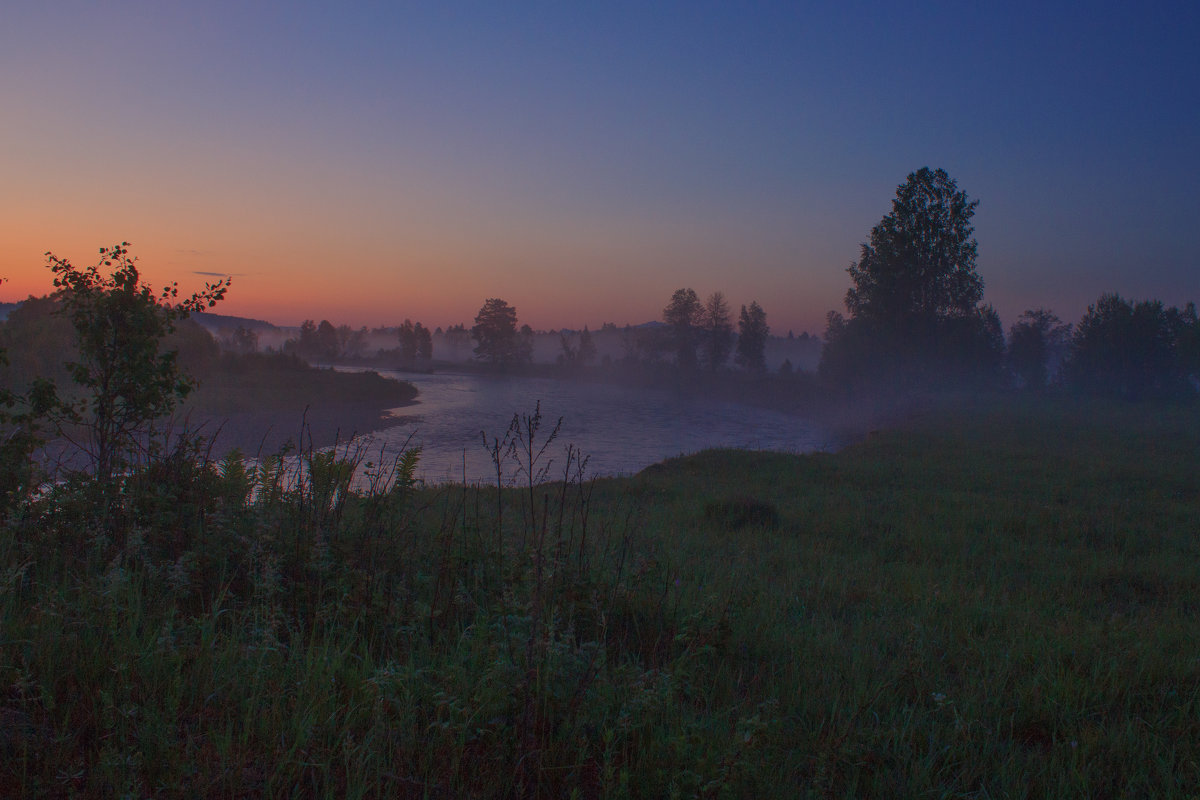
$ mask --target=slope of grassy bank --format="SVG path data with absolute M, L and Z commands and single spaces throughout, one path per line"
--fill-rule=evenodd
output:
M 178 462 L 138 477 L 104 520 L 94 519 L 94 486 L 63 486 L 7 523 L 0 535 L 0 794 L 205 796 L 606 797 L 1186 796 L 1200 781 L 1200 631 L 1194 621 L 1200 589 L 1200 486 L 1194 473 L 1200 426 L 1195 408 L 1032 406 L 962 408 L 874 435 L 839 453 L 807 456 L 717 451 L 663 463 L 631 479 L 551 483 L 515 489 L 411 486 L 412 460 L 361 465 L 379 478 L 369 496 L 344 498 L 344 467 L 317 453 L 304 481 L 288 478 L 269 462 L 249 475 L 233 462 L 202 469 Z M 523 451 L 537 475 L 541 430 Z M 558 454 L 552 476 L 577 474 Z

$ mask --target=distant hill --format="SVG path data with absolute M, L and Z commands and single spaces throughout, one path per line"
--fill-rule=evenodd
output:
M 259 332 L 275 332 L 280 330 L 276 325 L 264 320 L 205 312 L 191 315 L 191 318 L 215 335 L 234 330 L 240 326 Z M 21 302 L 0 302 L 0 321 L 6 320 L 9 314 L 21 305 Z
M 275 332 L 280 330 L 278 326 L 264 320 L 225 315 L 208 312 L 204 312 L 190 315 L 190 317 L 215 336 L 231 331 L 240 326 L 260 333 L 265 332 Z

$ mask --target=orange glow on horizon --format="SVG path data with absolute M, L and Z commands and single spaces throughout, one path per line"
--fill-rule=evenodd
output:
M 769 298 L 782 299 L 779 290 L 746 296 L 728 280 L 722 285 L 711 281 L 659 279 L 662 288 L 654 294 L 639 286 L 638 277 L 644 282 L 648 264 L 618 253 L 626 263 L 621 267 L 606 266 L 606 254 L 565 258 L 553 252 L 562 246 L 544 247 L 538 261 L 484 255 L 482 246 L 461 244 L 440 254 L 428 247 L 403 255 L 394 249 L 366 244 L 356 257 L 325 240 L 269 250 L 258 243 L 239 249 L 228 244 L 209 248 L 178 248 L 167 236 L 131 242 L 130 248 L 145 281 L 156 289 L 175 281 L 181 292 L 190 293 L 230 275 L 233 286 L 213 313 L 267 320 L 282 327 L 296 325 L 304 319 L 327 319 L 336 324 L 371 327 L 396 325 L 408 317 L 438 328 L 460 323 L 470 326 L 480 306 L 488 297 L 501 297 L 517 308 L 520 321 L 540 330 L 589 327 L 595 329 L 610 321 L 620 326 L 657 320 L 676 283 L 694 286 L 703 297 L 714 290 L 724 291 L 735 316 L 741 304 L 756 299 L 771 311 Z M 51 275 L 46 265 L 46 249 L 80 268 L 99 263 L 99 243 L 83 241 L 91 230 L 68 237 L 54 235 L 51 247 L 33 242 L 40 234 L 25 232 L 0 255 L 0 301 L 14 302 L 52 292 Z M 812 321 L 806 325 L 785 319 L 781 309 L 769 318 L 775 332 L 821 330 Z M 819 320 L 825 311 L 817 308 L 812 319 Z M 564 262 L 578 265 L 570 270 L 558 266 Z M 106 248 L 121 240 L 104 241 Z

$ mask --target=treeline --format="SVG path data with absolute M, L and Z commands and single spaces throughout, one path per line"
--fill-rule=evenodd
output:
M 594 334 L 586 324 L 581 330 L 536 331 L 528 324 L 520 324 L 516 308 L 501 298 L 487 298 L 470 327 L 460 324 L 434 329 L 407 319 L 400 326 L 369 328 L 305 320 L 295 335 L 280 342 L 278 351 L 314 363 L 356 362 L 417 369 L 429 369 L 436 353 L 443 361 L 470 360 L 497 368 L 523 367 L 538 361 L 573 370 L 594 367 L 660 367 L 673 363 L 685 371 L 701 369 L 714 373 L 732 365 L 758 375 L 767 372 L 766 347 L 770 334 L 765 311 L 756 300 L 742 306 L 736 324 L 723 292 L 715 292 L 703 303 L 692 288 L 683 288 L 674 293 L 660 321 L 621 328 L 608 321 Z M 241 324 L 220 329 L 216 342 L 221 351 L 246 354 L 264 350 L 257 330 Z M 819 347 L 819 340 L 804 333 L 797 341 Z M 791 361 L 785 358 L 781 368 L 785 374 L 793 371 Z
M 612 366 L 611 356 L 600 357 L 597 338 L 620 334 L 623 352 L 619 360 L 623 366 L 674 364 L 683 371 L 706 370 L 713 373 L 727 366 L 731 358 L 741 368 L 757 373 L 766 372 L 765 349 L 770 331 L 764 309 L 755 301 L 742 306 L 735 330 L 729 305 L 722 292 L 715 292 L 703 303 L 692 288 L 683 288 L 676 291 L 664 310 L 662 323 L 635 327 L 627 325 L 621 330 L 607 322 L 596 335 L 585 325 L 581 331 L 557 331 L 559 351 L 554 360 L 558 365 L 570 368 L 588 367 L 598 362 Z M 517 326 L 516 309 L 501 298 L 486 300 L 470 330 L 476 358 L 498 366 L 528 364 L 532 360 L 535 332 L 527 325 Z
M 389 366 L 415 368 L 428 367 L 434 356 L 435 336 L 442 338 L 444 344 L 453 352 L 461 348 L 460 337 L 464 334 L 469 335 L 461 325 L 451 327 L 444 332 L 440 327 L 435 330 L 406 318 L 399 326 L 369 328 L 364 326 L 356 329 L 344 324 L 336 326 L 327 320 L 304 320 L 296 335 L 282 342 L 281 351 L 313 363 L 355 362 L 372 361 Z M 223 339 L 222 346 L 227 347 L 231 345 Z
M 1167 307 L 1160 301 L 1130 302 L 1115 294 L 1104 294 L 1089 310 L 1074 331 L 1068 358 L 1063 366 L 1061 378 L 1067 385 L 1086 391 L 1132 398 L 1169 396 L 1194 393 L 1200 386 L 1200 325 L 1195 304 L 1189 301 L 1183 309 Z
M 1027 310 L 1010 328 L 1007 339 L 997 312 L 983 301 L 983 281 L 975 269 L 977 247 L 971 222 L 976 206 L 944 171 L 922 168 L 898 188 L 892 211 L 874 228 L 858 259 L 848 270 L 853 283 L 845 298 L 846 315 L 830 311 L 819 373 L 824 382 L 835 389 L 891 392 L 945 386 L 1018 386 L 1037 392 L 1053 387 L 1131 399 L 1194 396 L 1200 383 L 1200 327 L 1193 302 L 1180 309 L 1155 301 L 1132 302 L 1112 293 L 1102 295 L 1074 328 L 1046 309 Z
M 766 321 L 766 313 L 756 301 L 741 306 L 736 335 L 729 305 L 723 293 L 719 291 L 713 293 L 702 303 L 693 288 L 682 288 L 675 291 L 663 312 L 664 327 L 642 330 L 633 352 L 637 360 L 655 362 L 668 352 L 678 367 L 686 371 L 701 369 L 714 373 L 726 367 L 731 355 L 738 366 L 751 372 L 762 373 L 766 371 L 765 348 L 770 329 Z
M 572 369 L 602 366 L 661 366 L 671 361 L 686 369 L 702 368 L 714 372 L 733 364 L 751 372 L 766 373 L 765 347 L 770 333 L 765 312 L 756 300 L 742 307 L 736 326 L 724 294 L 716 291 L 703 304 L 692 288 L 678 290 L 663 313 L 663 321 L 636 326 L 607 323 L 594 334 L 586 325 L 580 330 L 565 329 L 540 332 L 519 321 L 516 307 L 501 298 L 487 298 L 469 328 L 463 324 L 434 329 L 407 319 L 399 326 L 368 329 L 306 319 L 295 336 L 284 340 L 279 350 L 312 363 L 369 362 L 416 369 L 429 368 L 436 354 L 442 361 L 470 360 L 496 368 L 505 369 L 530 365 L 536 360 Z M 222 350 L 243 353 L 259 350 L 258 334 L 252 329 L 239 325 L 217 339 Z M 802 334 L 801 342 L 809 342 L 808 334 Z M 602 354 L 600 340 L 608 343 Z
M 527 325 L 517 326 L 516 309 L 501 299 L 488 299 L 481 309 L 471 329 L 460 324 L 432 330 L 421 322 L 408 319 L 396 327 L 385 327 L 369 330 L 365 327 L 354 329 L 347 325 L 335 326 L 327 320 L 316 323 L 307 319 L 301 326 L 297 336 L 283 342 L 283 351 L 310 361 L 327 362 L 367 359 L 399 367 L 424 368 L 429 366 L 435 355 L 435 336 L 440 339 L 450 358 L 460 358 L 472 347 L 474 358 L 490 364 L 509 366 L 527 364 L 532 360 L 534 331 Z

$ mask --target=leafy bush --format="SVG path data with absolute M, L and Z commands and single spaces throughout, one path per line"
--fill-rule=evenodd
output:
M 728 531 L 735 531 L 749 527 L 773 529 L 779 526 L 779 512 L 773 504 L 748 497 L 737 497 L 729 499 L 709 502 L 704 507 L 704 518 Z

